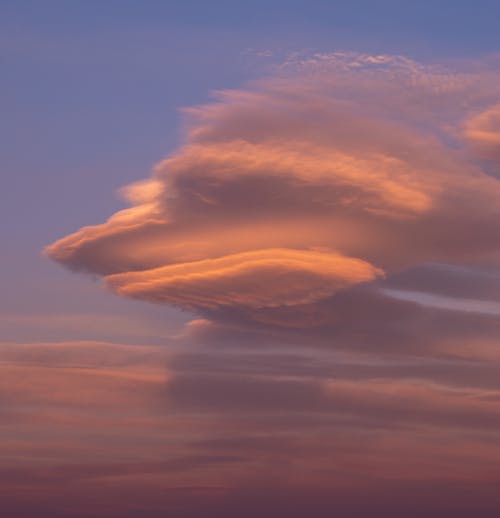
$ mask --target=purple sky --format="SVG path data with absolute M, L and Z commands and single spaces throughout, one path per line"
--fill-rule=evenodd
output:
M 500 511 L 500 347 L 498 343 L 500 307 L 500 42 L 498 1 L 301 1 L 49 1 L 0 2 L 2 221 L 2 253 L 0 314 L 1 426 L 0 510 L 7 516 L 52 517 L 304 517 L 497 517 Z

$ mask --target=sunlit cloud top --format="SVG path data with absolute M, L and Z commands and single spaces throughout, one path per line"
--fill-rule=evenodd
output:
M 483 67 L 471 71 L 421 65 L 401 56 L 338 54 L 293 55 L 269 75 L 241 89 L 217 92 L 214 103 L 185 109 L 185 142 L 155 168 L 151 179 L 123 187 L 122 194 L 132 205 L 98 226 L 85 227 L 47 247 L 46 255 L 72 269 L 102 275 L 108 286 L 123 296 L 170 304 L 198 313 L 239 308 L 262 315 L 266 308 L 301 308 L 378 279 L 388 278 L 406 269 L 431 263 L 499 265 L 500 239 L 495 222 L 500 215 L 500 182 L 494 175 L 500 151 L 499 93 L 500 73 Z

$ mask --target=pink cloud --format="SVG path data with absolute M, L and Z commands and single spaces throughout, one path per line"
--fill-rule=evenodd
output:
M 473 115 L 465 121 L 465 138 L 469 141 L 473 148 L 481 157 L 497 160 L 500 158 L 500 104 L 496 104 L 480 112 Z
M 461 140 L 463 123 L 469 140 L 494 134 L 495 129 L 483 129 L 496 120 L 490 111 L 473 116 L 474 110 L 495 100 L 500 77 L 482 71 L 455 73 L 434 67 L 426 67 L 401 57 L 343 54 L 317 54 L 307 59 L 291 60 L 273 75 L 239 90 L 220 92 L 215 103 L 185 110 L 188 121 L 184 144 L 156 167 L 151 179 L 125 187 L 121 192 L 133 206 L 117 213 L 101 225 L 86 227 L 46 248 L 47 255 L 69 267 L 103 275 L 108 285 L 122 295 L 180 306 L 195 312 L 220 307 L 297 307 L 324 299 L 341 290 L 426 263 L 441 262 L 460 264 L 487 263 L 497 266 L 500 247 L 496 221 L 499 216 L 500 182 L 482 170 Z

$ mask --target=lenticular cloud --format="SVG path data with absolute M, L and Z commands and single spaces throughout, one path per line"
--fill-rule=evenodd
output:
M 455 72 L 436 67 L 426 67 L 400 57 L 341 54 L 317 54 L 304 59 L 293 58 L 275 70 L 274 74 L 239 90 L 218 92 L 214 103 L 184 110 L 188 128 L 184 144 L 156 166 L 151 179 L 125 187 L 122 192 L 132 206 L 117 213 L 101 225 L 85 227 L 46 248 L 46 255 L 70 268 L 102 275 L 108 285 L 120 295 L 179 306 L 195 312 L 230 307 L 261 310 L 321 302 L 336 293 L 423 264 L 442 262 L 458 264 L 499 264 L 500 241 L 497 223 L 500 213 L 500 183 L 495 176 L 496 161 L 500 155 L 499 94 L 500 75 L 493 71 Z

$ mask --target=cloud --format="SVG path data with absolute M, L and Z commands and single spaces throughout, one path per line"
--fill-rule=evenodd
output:
M 211 104 L 185 109 L 185 142 L 155 167 L 151 179 L 125 186 L 120 192 L 130 206 L 100 225 L 85 227 L 47 247 L 48 256 L 70 269 L 104 277 L 104 285 L 124 297 L 179 306 L 196 315 L 179 336 L 169 338 L 153 321 L 111 315 L 3 315 L 0 324 L 32 329 L 32 337 L 46 328 L 144 341 L 162 340 L 162 348 L 94 342 L 0 344 L 0 514 L 7 516 L 52 517 L 254 517 L 260 515 L 278 517 L 499 517 L 500 504 L 500 379 L 498 247 L 499 188 L 495 172 L 499 79 L 490 70 L 458 71 L 420 65 L 402 57 L 343 54 L 295 55 L 268 77 L 238 90 L 219 92 Z
M 171 347 L 147 347 L 93 342 L 0 344 L 1 383 L 0 392 L 2 427 L 0 483 L 0 509 L 5 512 L 38 516 L 162 516 L 167 512 L 190 516 L 234 516 L 240 508 L 246 517 L 276 508 L 276 515 L 300 516 L 317 507 L 320 516 L 330 516 L 342 504 L 350 513 L 360 491 L 374 498 L 376 512 L 386 509 L 379 500 L 392 500 L 387 510 L 405 508 L 394 504 L 391 495 L 403 492 L 422 494 L 415 518 L 436 513 L 436 486 L 451 496 L 467 486 L 467 500 L 455 509 L 481 508 L 486 503 L 498 511 L 498 481 L 500 402 L 498 360 L 470 361 L 458 358 L 445 359 L 385 356 L 378 351 L 346 354 L 330 349 L 236 348 L 207 351 L 186 341 L 182 350 Z M 366 516 L 367 509 L 361 506 L 354 516 Z
M 161 348 L 142 346 L 131 346 L 92 342 L 20 344 L 0 344 L 0 356 L 2 372 L 0 395 L 4 410 L 13 420 L 30 418 L 34 423 L 62 419 L 80 419 L 85 416 L 97 421 L 108 418 L 110 413 L 121 414 L 120 408 L 127 404 L 132 405 L 139 414 L 147 415 L 158 403 L 158 393 L 167 376 L 161 360 L 165 356 Z M 4 418 L 4 423 L 9 425 L 10 419 Z
M 184 144 L 156 166 L 151 179 L 122 188 L 122 194 L 132 206 L 113 215 L 106 223 L 81 229 L 47 247 L 46 255 L 70 268 L 102 275 L 107 285 L 122 296 L 175 305 L 213 319 L 217 310 L 243 312 L 261 322 L 294 309 L 305 324 L 311 303 L 319 306 L 333 295 L 373 281 L 384 276 L 388 279 L 404 270 L 432 263 L 498 265 L 500 246 L 497 224 L 500 214 L 500 181 L 483 169 L 468 141 L 494 142 L 500 75 L 482 70 L 453 72 L 442 68 L 421 65 L 403 57 L 342 54 L 297 55 L 276 69 L 273 75 L 236 90 L 218 92 L 215 103 L 185 109 L 186 124 Z
M 119 294 L 129 297 L 174 304 L 196 311 L 203 308 L 211 309 L 229 306 L 253 307 L 257 308 L 294 305 L 315 302 L 356 284 L 373 280 L 383 272 L 364 261 L 330 253 L 281 249 L 266 249 L 229 255 L 219 258 L 172 265 L 140 272 L 129 272 L 107 276 L 107 283 Z
M 432 424 L 453 427 L 477 427 L 481 429 L 498 426 L 500 422 L 500 393 L 496 390 L 480 390 L 441 386 L 419 381 L 402 381 L 397 379 L 381 380 L 329 380 L 323 383 L 300 380 L 284 380 L 262 377 L 240 376 L 198 376 L 194 377 L 179 376 L 173 379 L 169 385 L 170 402 L 185 411 L 233 413 L 248 415 L 257 414 L 259 419 L 266 419 L 277 412 L 296 418 L 302 426 L 307 425 L 309 415 L 319 421 L 349 423 L 353 426 L 365 425 L 393 426 L 403 423 L 418 423 L 422 426 Z
M 465 136 L 477 153 L 484 158 L 496 160 L 500 159 L 500 104 L 496 104 L 472 116 L 465 121 Z

